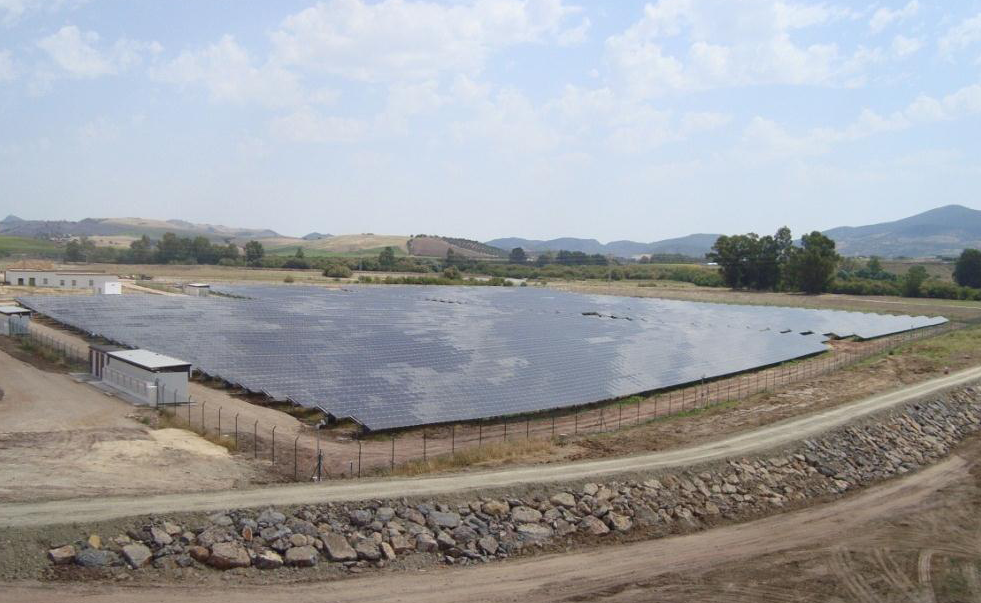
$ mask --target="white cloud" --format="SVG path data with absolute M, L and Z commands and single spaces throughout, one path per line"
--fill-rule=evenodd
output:
M 270 128 L 272 135 L 277 138 L 293 142 L 322 143 L 348 143 L 362 141 L 371 135 L 371 125 L 361 120 L 335 116 L 325 116 L 320 114 L 311 107 L 303 107 L 287 115 L 276 118 L 272 121 Z
M 42 11 L 54 12 L 66 7 L 74 7 L 84 3 L 87 0 L 0 0 L 0 23 L 8 27 L 17 23 L 21 18 L 30 13 Z
M 939 50 L 945 54 L 949 54 L 967 47 L 977 42 L 981 41 L 981 13 L 979 13 L 950 28 L 938 42 Z
M 445 73 L 478 73 L 488 56 L 498 49 L 511 45 L 552 40 L 568 44 L 583 38 L 587 24 L 580 22 L 570 28 L 565 23 L 579 10 L 564 5 L 561 0 L 479 0 L 471 5 L 453 4 L 447 5 L 424 1 L 386 0 L 374 4 L 359 0 L 328 0 L 286 18 L 272 35 L 275 59 L 284 64 L 367 82 L 431 79 Z
M 898 9 L 891 9 L 884 7 L 877 10 L 872 16 L 869 21 L 869 27 L 873 33 L 878 33 L 891 25 L 905 20 L 915 15 L 918 11 L 920 7 L 917 0 L 912 0 L 903 7 Z
M 297 75 L 272 62 L 256 67 L 246 49 L 237 43 L 232 36 L 226 35 L 217 42 L 197 51 L 185 50 L 176 58 L 162 65 L 153 71 L 153 76 L 159 80 L 183 86 L 200 85 L 206 88 L 212 101 L 241 103 L 254 102 L 273 107 L 296 106 L 307 103 L 330 102 L 336 95 L 328 90 L 310 94 L 304 91 Z
M 723 87 L 764 84 L 853 85 L 866 66 L 867 55 L 860 49 L 853 54 L 843 53 L 834 42 L 801 44 L 792 39 L 795 31 L 856 17 L 850 10 L 818 5 L 789 4 L 775 0 L 755 0 L 743 3 L 687 0 L 662 0 L 646 6 L 642 18 L 622 33 L 609 37 L 606 42 L 606 59 L 626 88 L 639 97 L 649 97 L 673 90 L 702 90 Z M 680 48 L 684 50 L 671 52 L 667 48 Z
M 916 38 L 911 38 L 901 35 L 897 35 L 893 37 L 892 46 L 892 51 L 894 55 L 900 58 L 905 58 L 915 53 L 921 49 L 923 45 L 923 40 Z
M 140 63 L 145 54 L 158 54 L 163 48 L 156 42 L 142 42 L 124 39 L 119 40 L 104 50 L 99 48 L 100 36 L 94 31 L 84 32 L 74 25 L 63 26 L 58 32 L 37 41 L 37 46 L 46 52 L 57 67 L 71 77 L 85 79 L 120 73 Z
M 0 51 L 0 83 L 13 80 L 17 74 L 11 54 L 9 51 Z

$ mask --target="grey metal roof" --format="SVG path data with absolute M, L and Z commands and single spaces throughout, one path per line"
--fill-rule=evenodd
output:
M 125 350 L 109 351 L 107 355 L 144 368 L 152 371 L 167 368 L 171 368 L 187 366 L 191 366 L 190 362 L 184 361 L 144 349 L 133 349 L 131 350 Z
M 129 347 L 144 347 L 188 359 L 196 369 L 252 390 L 355 420 L 373 430 L 516 414 L 591 403 L 743 371 L 825 351 L 823 334 L 869 338 L 947 322 L 943 319 L 824 310 L 701 303 L 658 299 L 583 295 L 533 288 L 473 287 L 359 286 L 331 290 L 309 286 L 217 286 L 213 288 L 237 297 L 160 296 L 26 297 L 17 301 L 63 323 Z
M 32 311 L 30 309 L 17 306 L 0 306 L 0 314 L 9 315 L 13 315 L 20 314 L 29 313 Z

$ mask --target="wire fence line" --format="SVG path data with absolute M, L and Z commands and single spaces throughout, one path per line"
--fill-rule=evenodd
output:
M 40 332 L 35 329 L 29 327 L 14 334 L 16 338 L 33 346 L 41 348 L 53 354 L 58 358 L 63 360 L 68 364 L 88 364 L 88 346 L 73 345 L 62 340 Z
M 556 410 L 550 416 L 518 417 L 443 426 L 435 426 L 393 434 L 369 434 L 360 438 L 327 438 L 319 431 L 314 435 L 289 431 L 282 426 L 269 427 L 254 419 L 249 420 L 218 405 L 189 400 L 158 405 L 159 409 L 172 415 L 181 423 L 241 454 L 265 461 L 282 477 L 299 481 L 350 478 L 396 472 L 415 462 L 425 462 L 441 455 L 454 455 L 470 449 L 522 440 L 557 440 L 582 435 L 616 431 L 651 420 L 705 409 L 827 374 L 858 363 L 905 342 L 936 336 L 956 328 L 949 323 L 942 326 L 916 330 L 867 342 L 858 350 L 839 350 L 738 375 L 711 380 L 645 396 L 635 396 L 622 400 L 586 407 Z

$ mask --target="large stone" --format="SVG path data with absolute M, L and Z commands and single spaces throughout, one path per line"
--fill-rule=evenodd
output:
M 96 534 L 93 534 L 88 537 L 87 541 L 90 548 L 97 549 L 102 549 L 102 540 L 100 536 Z
M 583 487 L 583 494 L 590 496 L 595 496 L 599 490 L 599 486 L 594 483 L 586 483 Z
M 173 538 L 161 527 L 154 526 L 150 528 L 150 534 L 154 543 L 159 546 L 165 546 L 170 544 L 173 542 Z
M 406 551 L 410 549 L 410 545 L 407 538 L 401 534 L 397 534 L 390 537 L 390 542 L 391 546 L 396 553 L 401 553 Z
M 281 556 L 277 552 L 267 549 L 260 552 L 255 556 L 254 563 L 255 567 L 262 569 L 276 569 L 282 566 L 284 562 Z
M 578 525 L 579 529 L 591 535 L 597 536 L 607 534 L 609 529 L 604 522 L 597 518 L 591 515 L 583 518 Z
M 134 543 L 123 547 L 122 552 L 127 563 L 134 569 L 142 567 L 148 563 L 152 557 L 152 553 L 148 547 L 139 543 Z
M 381 507 L 377 509 L 375 514 L 375 518 L 379 521 L 386 523 L 392 520 L 395 516 L 395 511 L 390 507 Z
M 521 524 L 517 527 L 517 532 L 527 540 L 532 541 L 541 541 L 550 538 L 552 535 L 552 529 L 543 525 L 535 523 L 527 523 Z
M 476 531 L 466 525 L 460 525 L 453 529 L 451 532 L 452 537 L 458 542 L 465 543 L 471 542 L 477 539 L 478 535 Z
M 63 565 L 72 563 L 74 561 L 76 553 L 74 546 L 70 545 L 67 545 L 48 550 L 48 556 L 52 563 L 56 565 Z
M 437 511 L 432 511 L 429 515 L 429 521 L 430 527 L 437 528 L 453 529 L 459 525 L 461 519 L 459 514 L 450 512 L 445 513 Z
M 179 535 L 182 531 L 182 527 L 169 521 L 164 521 L 162 525 L 163 530 L 170 536 L 174 536 Z
M 542 514 L 538 510 L 525 506 L 516 506 L 511 511 L 511 516 L 513 521 L 520 524 L 537 523 L 542 519 Z
M 115 554 L 109 551 L 100 549 L 88 548 L 79 552 L 75 557 L 75 563 L 80 566 L 85 567 L 105 567 L 111 565 L 115 558 Z
M 350 512 L 349 517 L 351 524 L 357 526 L 365 526 L 371 523 L 373 519 L 372 513 L 367 510 L 359 509 Z
M 229 542 L 225 543 L 218 543 L 212 546 L 210 555 L 207 561 L 208 564 L 217 569 L 224 570 L 241 567 L 248 567 L 251 563 L 248 553 L 244 547 L 235 542 Z
M 343 536 L 332 532 L 322 534 L 322 540 L 327 556 L 330 560 L 340 562 L 357 560 L 357 553 Z
M 629 517 L 612 512 L 607 515 L 607 520 L 611 528 L 617 531 L 624 532 L 630 530 L 632 526 L 632 522 Z
M 479 539 L 477 543 L 481 550 L 490 555 L 496 554 L 499 545 L 496 539 L 492 536 L 488 535 Z
M 207 561 L 210 556 L 210 550 L 203 546 L 195 545 L 188 548 L 188 554 L 195 560 L 203 563 Z
M 510 508 L 509 504 L 504 501 L 493 500 L 487 502 L 482 505 L 482 510 L 485 514 L 496 517 L 503 517 L 509 512 Z
M 317 564 L 319 557 L 318 551 L 312 546 L 291 547 L 286 553 L 284 562 L 288 565 L 298 567 L 311 567 Z
M 284 522 L 286 518 L 284 514 L 271 509 L 267 509 L 260 513 L 257 519 L 257 524 L 268 526 L 278 525 Z
M 440 549 L 447 550 L 456 547 L 457 545 L 456 541 L 448 533 L 444 532 L 439 532 L 436 538 L 437 543 Z
M 371 561 L 375 561 L 380 559 L 382 555 L 376 542 L 370 539 L 365 539 L 356 543 L 354 548 L 359 558 Z
M 424 533 L 421 533 L 416 536 L 416 550 L 425 553 L 438 551 L 438 544 L 432 536 Z
M 396 559 L 396 554 L 393 547 L 389 543 L 383 542 L 378 546 L 386 560 L 392 561 Z
M 571 493 L 565 492 L 560 492 L 550 497 L 550 503 L 558 507 L 563 507 L 570 508 L 575 507 L 576 503 L 575 497 Z

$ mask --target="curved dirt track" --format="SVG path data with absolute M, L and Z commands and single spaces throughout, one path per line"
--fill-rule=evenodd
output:
M 395 572 L 325 583 L 291 584 L 260 587 L 206 586 L 119 587 L 102 585 L 82 586 L 20 585 L 0 586 L 0 600 L 28 603 L 76 599 L 92 603 L 194 603 L 219 600 L 231 603 L 261 601 L 273 603 L 303 603 L 309 601 L 391 601 L 437 603 L 463 601 L 502 602 L 590 601 L 605 599 L 628 601 L 648 601 L 657 594 L 648 590 L 654 579 L 665 574 L 705 570 L 760 556 L 840 541 L 881 519 L 912 511 L 936 497 L 941 490 L 970 479 L 970 463 L 956 454 L 913 475 L 874 487 L 863 493 L 834 502 L 747 523 L 687 535 L 616 546 L 601 547 L 578 553 L 548 555 L 468 568 L 440 569 L 424 573 Z
M 390 498 L 430 495 L 549 482 L 571 481 L 627 472 L 671 468 L 762 452 L 822 433 L 858 418 L 955 387 L 981 380 L 981 366 L 970 369 L 817 413 L 692 447 L 629 457 L 563 464 L 519 467 L 485 472 L 460 473 L 431 477 L 348 481 L 323 484 L 290 485 L 248 490 L 236 490 L 136 497 L 111 497 L 95 499 L 75 499 L 37 503 L 0 505 L 0 527 L 33 526 L 91 522 L 154 513 L 212 511 L 233 508 Z

